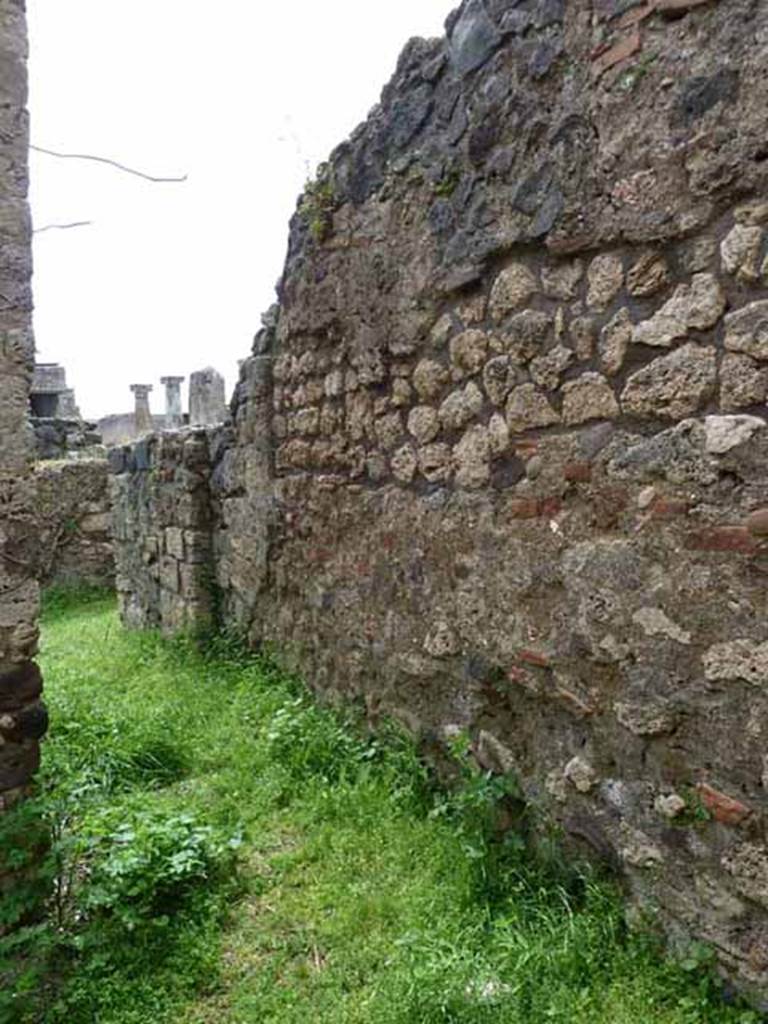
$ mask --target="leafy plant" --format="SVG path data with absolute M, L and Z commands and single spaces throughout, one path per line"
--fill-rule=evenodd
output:
M 454 169 L 449 171 L 434 185 L 433 190 L 435 197 L 448 198 L 455 192 L 461 179 L 461 175 L 458 170 Z
M 142 809 L 126 815 L 111 811 L 88 820 L 84 840 L 84 860 L 89 875 L 80 900 L 84 912 L 113 918 L 130 931 L 143 926 L 168 926 L 172 915 L 179 910 L 197 886 L 217 883 L 234 867 L 234 854 L 243 841 L 239 835 L 226 839 L 216 835 L 210 826 L 201 825 L 192 814 L 170 814 L 159 809 Z
M 319 244 L 325 241 L 331 232 L 333 224 L 333 214 L 335 207 L 335 197 L 333 181 L 330 175 L 325 176 L 321 169 L 316 179 L 307 181 L 299 207 L 299 212 L 307 223 L 314 239 Z

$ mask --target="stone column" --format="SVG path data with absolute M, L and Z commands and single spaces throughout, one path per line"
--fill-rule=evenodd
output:
M 130 389 L 134 395 L 135 401 L 134 422 L 137 435 L 139 436 L 153 432 L 153 424 L 149 402 L 149 395 L 153 389 L 153 385 L 137 384 L 131 384 Z
M 27 85 L 26 70 L 27 43 L 24 5 L 14 0 L 0 0 L 0 185 L 0 220 L 4 245 L 0 249 L 0 471 L 0 815 L 26 794 L 39 761 L 39 740 L 48 725 L 45 709 L 40 701 L 41 675 L 33 660 L 37 650 L 38 586 L 36 582 L 37 538 L 33 511 L 35 499 L 32 477 L 33 435 L 28 423 L 29 401 L 34 365 L 34 342 L 31 325 L 31 225 L 27 197 L 28 120 L 26 110 Z M 0 850 L 0 892 L 11 884 L 15 866 L 6 860 L 9 850 Z
M 183 419 L 181 397 L 181 385 L 186 378 L 182 376 L 167 376 L 161 378 L 161 383 L 165 386 L 166 400 L 165 429 L 170 430 L 179 429 L 183 424 Z
M 214 369 L 209 367 L 203 370 L 193 373 L 190 378 L 190 425 L 195 426 L 215 425 L 224 421 L 227 413 L 227 408 L 224 377 Z

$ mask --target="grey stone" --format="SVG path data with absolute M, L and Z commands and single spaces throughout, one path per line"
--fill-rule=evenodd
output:
M 453 450 L 453 457 L 456 470 L 455 479 L 458 486 L 469 489 L 477 489 L 486 485 L 490 479 L 490 469 L 491 447 L 488 430 L 483 425 L 475 425 L 468 429 Z
M 482 66 L 491 56 L 501 41 L 501 37 L 495 26 L 488 16 L 481 0 L 469 0 L 454 26 L 450 36 L 450 60 L 457 74 L 464 76 Z
M 421 399 L 427 401 L 439 396 L 449 380 L 449 373 L 445 366 L 431 359 L 422 359 L 414 370 L 412 382 L 415 389 Z
M 685 812 L 687 805 L 684 799 L 675 793 L 664 795 L 659 795 L 654 802 L 654 807 L 661 816 L 669 820 L 673 820 Z
M 468 375 L 472 375 L 480 371 L 484 365 L 488 348 L 488 338 L 484 332 L 477 330 L 467 330 L 456 336 L 450 342 L 450 355 L 454 378 L 460 380 Z
M 756 281 L 760 275 L 759 260 L 761 252 L 763 239 L 763 232 L 760 227 L 743 225 L 737 223 L 722 242 L 721 247 L 721 258 L 724 270 L 728 273 L 735 276 L 741 280 L 751 282 Z
M 437 622 L 424 641 L 424 650 L 434 658 L 446 658 L 456 654 L 461 650 L 460 639 L 455 631 L 445 622 Z
M 596 419 L 614 419 L 619 413 L 619 405 L 605 377 L 596 373 L 586 373 L 575 380 L 565 384 L 563 388 L 563 421 L 570 426 Z
M 654 251 L 649 251 L 641 256 L 633 265 L 627 275 L 627 289 L 630 295 L 638 297 L 645 297 L 654 294 L 666 286 L 669 280 L 669 269 L 665 258 L 660 254 Z
M 683 83 L 676 107 L 677 119 L 682 122 L 689 123 L 696 121 L 717 104 L 733 102 L 738 92 L 739 82 L 738 72 L 731 68 L 724 68 L 709 76 L 696 76 Z
M 618 255 L 610 254 L 606 254 L 595 257 L 591 262 L 587 272 L 588 284 L 587 305 L 602 310 L 612 301 L 622 288 L 624 281 L 624 274 L 622 260 Z
M 652 346 L 670 347 L 676 339 L 685 337 L 691 328 L 702 330 L 715 325 L 725 310 L 726 297 L 716 278 L 709 274 L 696 274 L 690 285 L 683 284 L 679 286 L 670 300 L 651 319 L 635 324 L 632 341 Z
M 766 421 L 760 418 L 746 415 L 733 415 L 729 416 L 708 416 L 705 420 L 706 439 L 705 444 L 706 451 L 711 454 L 723 454 L 749 441 L 757 431 L 766 427 Z
M 523 384 L 513 389 L 509 397 L 506 408 L 507 420 L 510 431 L 515 432 L 523 431 L 536 427 L 542 427 L 552 425 L 560 422 L 560 416 L 551 405 L 545 395 L 532 384 Z
M 591 359 L 594 353 L 597 335 L 597 327 L 595 322 L 591 317 L 577 316 L 571 321 L 569 332 L 574 344 L 577 357 L 581 362 Z
M 621 828 L 623 844 L 620 851 L 621 859 L 627 864 L 635 868 L 648 869 L 658 867 L 664 860 L 664 855 L 660 849 L 646 834 L 623 823 Z
M 641 702 L 620 701 L 615 704 L 614 709 L 617 719 L 621 725 L 635 735 L 640 736 L 659 736 L 673 731 L 679 721 L 679 715 L 668 701 L 648 699 Z
M 725 345 L 728 350 L 746 354 L 760 361 L 768 361 L 768 300 L 759 300 L 751 303 L 725 316 Z
M 598 783 L 598 775 L 590 764 L 581 757 L 576 756 L 569 761 L 566 765 L 563 772 L 565 779 L 569 782 L 581 793 L 587 793 Z
M 483 371 L 483 385 L 490 400 L 495 406 L 502 406 L 513 386 L 521 380 L 521 373 L 509 356 L 498 356 L 488 361 Z
M 686 420 L 652 437 L 622 444 L 621 450 L 612 455 L 609 464 L 609 469 L 612 475 L 644 481 L 658 479 L 665 479 L 674 484 L 696 484 L 700 486 L 708 486 L 717 480 L 718 470 L 716 459 L 705 452 L 706 434 L 704 424 L 697 420 Z
M 764 846 L 753 843 L 743 843 L 728 850 L 722 857 L 722 865 L 733 878 L 739 892 L 762 907 L 768 908 L 768 852 Z
M 505 417 L 499 413 L 494 413 L 489 420 L 488 428 L 488 432 L 491 456 L 497 458 L 506 454 L 509 448 L 510 438 L 509 430 Z
M 646 636 L 663 636 L 680 644 L 687 645 L 691 643 L 691 633 L 684 630 L 674 622 L 659 607 L 645 606 L 632 615 L 632 621 L 641 627 Z
M 547 349 L 554 336 L 554 319 L 546 313 L 534 310 L 526 310 L 510 318 L 504 333 L 499 337 L 494 337 L 492 347 L 507 352 L 516 364 L 523 365 Z
M 532 294 L 538 290 L 539 286 L 537 281 L 531 270 L 523 263 L 512 263 L 497 276 L 491 291 L 489 305 L 489 311 L 492 318 L 497 322 L 501 321 L 509 314 L 523 306 Z
M 667 355 L 656 359 L 647 366 L 630 376 L 621 396 L 621 404 L 624 411 L 638 416 L 655 416 L 671 419 L 681 419 L 694 413 L 714 391 L 716 380 L 716 357 L 714 348 L 689 343 Z
M 409 446 L 403 446 L 391 457 L 391 465 L 393 476 L 402 483 L 411 483 L 416 472 L 417 464 L 416 455 Z
M 599 347 L 600 361 L 600 367 L 607 376 L 615 376 L 622 368 L 629 345 L 632 339 L 633 329 L 632 321 L 629 312 L 626 308 L 621 308 L 601 331 Z
M 461 429 L 480 413 L 483 406 L 483 397 L 479 387 L 471 380 L 463 388 L 453 391 L 440 406 L 438 413 L 441 424 L 446 429 Z
M 417 406 L 412 409 L 408 418 L 408 430 L 421 445 L 434 440 L 440 430 L 440 421 L 436 410 L 428 406 Z
M 768 685 L 768 641 L 760 643 L 747 639 L 738 639 L 713 645 L 703 655 L 703 660 L 706 678 L 712 681 L 734 681 L 743 680 L 754 685 Z
M 584 265 L 580 259 L 575 259 L 553 263 L 545 263 L 541 272 L 542 285 L 544 293 L 550 297 L 566 300 L 574 298 L 576 294 L 578 286 L 584 275 Z
M 532 360 L 530 367 L 531 376 L 536 384 L 548 390 L 553 390 L 557 388 L 562 374 L 572 361 L 574 357 L 573 351 L 562 345 L 557 345 L 546 353 Z
M 418 469 L 428 482 L 433 483 L 447 482 L 451 476 L 452 466 L 452 454 L 451 447 L 444 443 L 433 443 L 419 448 L 417 453 L 418 463 Z
M 749 356 L 726 352 L 722 360 L 720 371 L 720 404 L 723 411 L 727 412 L 736 410 L 765 402 L 768 394 L 768 367 L 762 367 Z

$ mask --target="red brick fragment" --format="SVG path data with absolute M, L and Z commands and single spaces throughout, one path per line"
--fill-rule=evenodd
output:
M 636 26 L 633 31 L 626 35 L 608 50 L 593 60 L 592 65 L 594 77 L 599 77 L 612 67 L 641 50 L 642 42 L 639 30 Z
M 690 550 L 695 550 L 719 552 L 733 552 L 747 554 L 754 553 L 758 548 L 758 544 L 746 528 L 738 526 L 706 527 L 688 535 L 685 546 Z
M 738 826 L 751 812 L 750 808 L 739 801 L 717 790 L 704 782 L 696 786 L 698 795 L 703 805 L 716 821 L 729 826 Z
M 592 467 L 590 463 L 582 462 L 567 463 L 564 467 L 563 474 L 565 479 L 572 482 L 590 482 L 592 475 Z
M 682 499 L 671 499 L 660 497 L 656 497 L 651 504 L 649 508 L 649 512 L 652 519 L 660 520 L 664 520 L 687 514 L 689 507 L 688 502 Z
M 528 649 L 521 649 L 517 654 L 518 660 L 528 664 L 534 665 L 538 667 L 549 667 L 551 663 L 549 656 L 543 653 Z
M 551 517 L 557 514 L 562 508 L 562 503 L 559 497 L 554 496 L 540 499 L 530 498 L 521 498 L 511 500 L 508 506 L 508 510 L 511 517 L 521 519 L 528 519 L 544 517 Z
M 523 519 L 537 518 L 539 515 L 539 502 L 535 499 L 513 499 L 508 506 L 510 515 L 514 518 Z

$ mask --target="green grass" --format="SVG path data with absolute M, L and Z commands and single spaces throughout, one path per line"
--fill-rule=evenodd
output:
M 407 741 L 391 730 L 377 741 L 365 737 L 352 720 L 317 705 L 297 683 L 220 641 L 206 656 L 187 644 L 121 631 L 110 599 L 97 594 L 48 601 L 41 652 L 52 719 L 45 751 L 45 792 L 37 809 L 54 828 L 54 854 L 49 867 L 61 890 L 48 924 L 31 923 L 16 946 L 16 975 L 0 1005 L 8 1020 L 50 1024 L 354 1024 L 749 1024 L 759 1017 L 723 1002 L 700 953 L 684 966 L 663 959 L 650 936 L 626 932 L 618 894 L 608 882 L 532 856 L 514 834 L 503 839 L 494 829 L 494 807 L 507 785 L 476 774 L 457 751 L 465 786 L 451 795 L 435 786 Z

